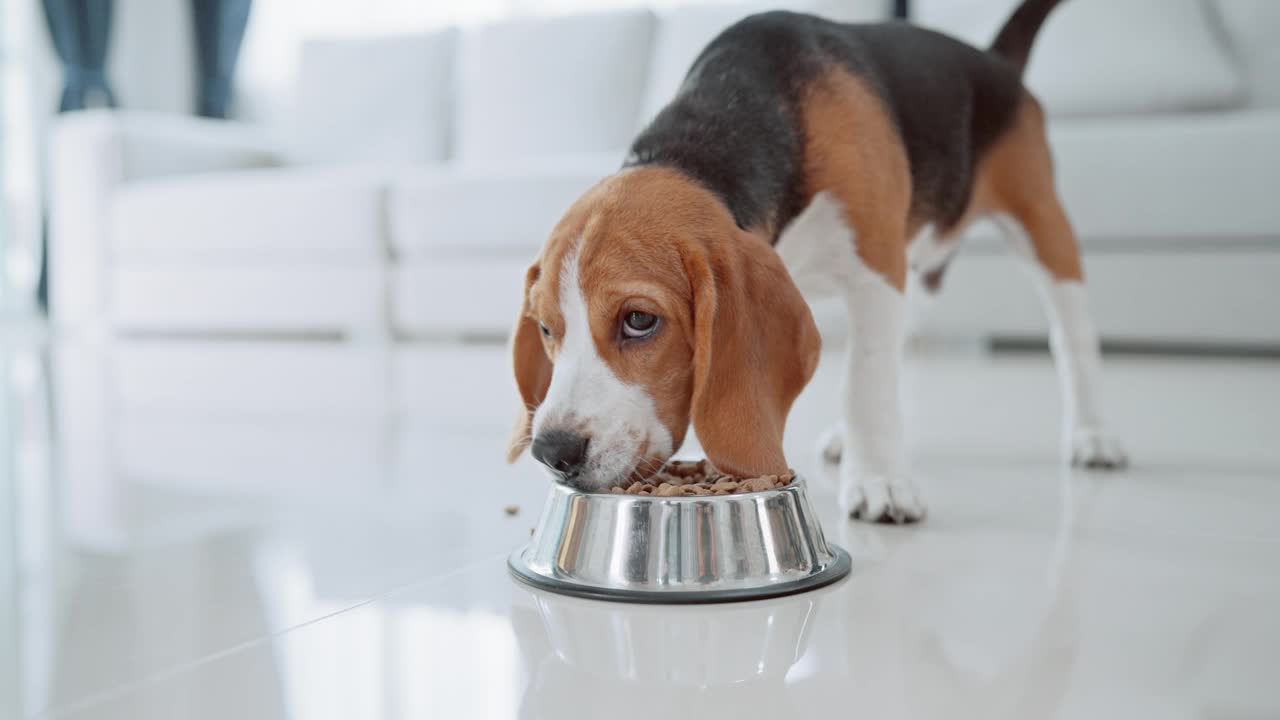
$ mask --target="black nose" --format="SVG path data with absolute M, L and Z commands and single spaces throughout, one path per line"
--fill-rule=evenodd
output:
M 534 458 L 568 478 L 575 477 L 585 460 L 588 442 L 588 438 L 571 432 L 560 430 L 551 430 L 538 433 L 532 444 L 531 452 Z

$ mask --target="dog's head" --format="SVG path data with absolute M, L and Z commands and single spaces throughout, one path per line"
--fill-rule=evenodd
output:
M 513 461 L 531 444 L 533 455 L 567 481 L 584 488 L 603 488 L 655 472 L 680 446 L 691 421 L 709 459 L 722 471 L 748 476 L 783 472 L 788 468 L 782 452 L 783 427 L 792 402 L 814 372 L 820 348 L 819 336 L 808 308 L 774 250 L 761 237 L 738 228 L 727 208 L 710 192 L 675 170 L 649 167 L 626 170 L 607 179 L 583 196 L 562 219 L 526 276 L 524 302 L 512 339 L 515 377 L 524 403 L 510 444 L 509 459 Z

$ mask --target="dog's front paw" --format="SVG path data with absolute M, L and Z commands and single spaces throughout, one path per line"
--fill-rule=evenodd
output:
M 851 471 L 842 466 L 839 499 L 839 507 L 852 518 L 869 522 L 902 524 L 918 522 L 926 516 L 926 510 L 923 500 L 911 481 L 904 476 Z
M 1103 431 L 1083 428 L 1073 432 L 1071 462 L 1072 466 L 1092 470 L 1118 470 L 1126 468 L 1130 461 L 1119 440 Z

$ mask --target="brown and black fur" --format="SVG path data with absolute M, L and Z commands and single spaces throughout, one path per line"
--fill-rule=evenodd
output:
M 973 216 L 979 194 L 1004 211 L 1005 191 L 984 187 L 984 163 L 1010 137 L 1043 146 L 1043 131 L 1019 132 L 1020 126 L 1038 122 L 1039 110 L 1020 79 L 1036 32 L 1059 0 L 1028 0 L 1010 19 L 989 52 L 977 49 L 947 36 L 905 23 L 841 24 L 810 15 L 779 11 L 750 16 L 723 31 L 697 58 L 675 98 L 634 141 L 627 165 L 667 165 L 685 173 L 720 196 L 740 226 L 776 242 L 785 227 L 807 206 L 815 193 L 842 183 L 851 187 L 837 193 L 862 236 L 884 234 L 884 243 L 902 245 L 907 234 L 929 223 L 945 238 Z M 899 275 L 899 259 L 863 258 L 889 276 Z M 898 203 L 904 215 L 877 219 L 866 215 L 894 215 Z M 1012 154 L 1035 155 L 1038 150 L 1022 148 Z M 1051 164 L 1036 170 L 1051 177 Z M 868 223 L 890 226 L 867 229 Z

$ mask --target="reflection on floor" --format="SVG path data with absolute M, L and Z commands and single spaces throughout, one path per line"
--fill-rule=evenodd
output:
M 1280 716 L 1280 615 L 1280 442 L 1280 366 L 1263 362 L 1116 359 L 1107 376 L 1112 415 L 1136 462 L 1133 471 L 1108 477 L 1066 473 L 1055 464 L 1058 402 L 1051 366 L 1041 357 L 913 357 L 907 377 L 909 438 L 932 514 L 921 528 L 865 527 L 837 518 L 813 438 L 834 419 L 839 370 L 829 357 L 794 411 L 787 437 L 789 459 L 813 482 L 829 535 L 856 556 L 852 579 L 828 590 L 785 599 L 712 608 L 646 608 L 577 601 L 531 592 L 509 581 L 503 560 L 535 523 L 546 481 L 528 459 L 507 467 L 500 454 L 516 406 L 504 350 L 492 347 L 357 347 L 289 343 L 135 341 L 106 347 L 18 345 L 0 354 L 0 589 L 0 687 L 0 717 L 155 718 L 529 718 L 694 716 L 707 717 L 846 717 L 855 710 L 877 718 L 1259 718 Z

